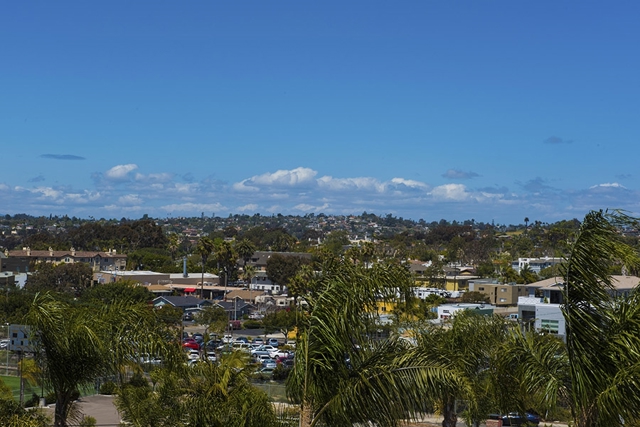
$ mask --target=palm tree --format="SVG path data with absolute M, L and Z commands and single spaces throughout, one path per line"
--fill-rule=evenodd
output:
M 563 303 L 562 309 L 566 322 L 566 355 L 556 346 L 549 346 L 547 351 L 540 352 L 541 346 L 532 346 L 529 341 L 519 338 L 519 359 L 540 362 L 522 364 L 521 380 L 526 392 L 536 396 L 545 396 L 545 406 L 552 407 L 561 396 L 565 396 L 570 409 L 576 427 L 598 427 L 627 425 L 640 420 L 640 292 L 635 292 L 627 297 L 614 297 L 613 279 L 610 275 L 610 268 L 615 265 L 640 266 L 640 258 L 637 250 L 623 241 L 620 231 L 622 226 L 631 226 L 638 230 L 638 221 L 617 211 L 612 212 L 592 211 L 585 217 L 576 240 L 566 261 L 562 267 L 564 280 Z M 568 369 L 565 379 L 562 375 L 562 366 Z M 558 363 L 566 358 L 566 364 Z
M 179 234 L 173 233 L 168 236 L 168 245 L 167 245 L 169 252 L 170 250 L 172 260 L 175 260 L 175 256 L 180 245 L 180 239 L 178 235 Z
M 45 383 L 56 395 L 54 422 L 55 427 L 66 427 L 68 418 L 73 417 L 73 399 L 75 394 L 82 386 L 93 385 L 97 378 L 121 373 L 125 364 L 132 360 L 137 351 L 164 356 L 168 366 L 175 366 L 177 359 L 175 353 L 167 350 L 175 348 L 166 342 L 167 331 L 163 329 L 161 323 L 156 321 L 155 314 L 145 303 L 132 304 L 125 300 L 119 300 L 100 307 L 73 305 L 57 300 L 49 294 L 36 295 L 26 317 L 27 324 L 31 327 L 32 335 L 37 336 L 37 356 L 41 358 Z
M 235 245 L 235 249 L 240 258 L 243 260 L 243 268 L 245 267 L 253 254 L 255 253 L 256 249 L 255 245 L 249 240 L 245 238 L 241 240 Z
M 377 340 L 377 297 L 394 295 L 398 283 L 412 281 L 407 269 L 396 264 L 376 264 L 371 268 L 330 259 L 321 267 L 322 274 L 314 276 L 313 288 L 319 290 L 316 296 L 305 296 L 310 310 L 300 325 L 295 365 L 287 380 L 287 393 L 292 400 L 300 404 L 301 426 L 311 427 L 321 423 L 333 426 L 351 426 L 357 422 L 370 422 L 382 426 L 393 426 L 425 409 L 425 397 L 436 394 L 442 386 L 462 387 L 460 379 L 454 372 L 439 362 L 428 359 L 409 349 L 404 342 L 395 338 Z
M 469 310 L 457 314 L 448 325 L 428 325 L 422 328 L 416 336 L 417 347 L 416 352 L 421 356 L 450 368 L 459 377 L 464 378 L 464 384 L 472 387 L 442 387 L 433 402 L 443 415 L 442 427 L 455 427 L 458 416 L 456 402 L 465 399 L 469 405 L 466 414 L 468 425 L 479 425 L 480 420 L 486 419 L 491 403 L 489 398 L 492 378 L 491 362 L 497 349 L 506 338 L 507 325 L 501 316 L 485 316 Z
M 255 275 L 256 271 L 256 268 L 252 265 L 247 265 L 245 264 L 243 268 L 242 276 L 244 281 L 248 284 L 248 286 L 250 293 L 250 300 L 253 305 L 253 301 L 251 293 L 252 289 L 251 284 L 252 286 L 252 280 Z
M 221 269 L 224 274 L 225 295 L 224 297 L 226 301 L 227 286 L 228 284 L 228 278 L 232 270 L 235 266 L 237 261 L 238 254 L 230 243 L 221 239 L 217 239 L 215 243 L 216 260 Z
M 252 386 L 249 381 L 252 369 L 248 368 L 243 355 L 239 352 L 222 358 L 219 364 L 202 362 L 193 367 L 182 366 L 175 369 L 159 369 L 153 373 L 154 389 L 147 386 L 138 387 L 128 386 L 121 388 L 115 402 L 124 420 L 138 427 L 202 427 L 215 426 L 244 427 L 275 427 L 277 422 L 275 411 L 266 394 Z
M 207 237 L 201 237 L 196 247 L 196 251 L 201 257 L 201 267 L 202 269 L 200 293 L 200 298 L 203 298 L 204 290 L 204 275 L 206 264 L 208 258 L 214 250 L 215 246 L 213 241 Z

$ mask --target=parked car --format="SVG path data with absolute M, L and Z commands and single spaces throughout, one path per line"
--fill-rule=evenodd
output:
M 252 342 L 252 344 L 262 345 L 264 344 L 264 340 L 263 339 L 258 337 L 259 338 L 254 338 Z
M 216 362 L 217 360 L 217 356 L 215 352 L 211 351 L 209 352 L 207 352 L 207 356 L 206 357 L 208 361 L 212 362 Z
M 197 350 L 193 350 L 193 349 L 188 351 L 187 356 L 189 360 L 196 360 L 200 359 L 200 352 Z
M 0 341 L 0 349 L 5 349 L 9 346 L 10 340 L 8 339 L 3 339 L 1 340 Z
M 532 413 L 527 412 L 524 416 L 516 412 L 512 412 L 508 414 L 490 414 L 488 419 L 497 420 L 502 420 L 502 425 L 505 427 L 536 426 L 540 423 L 540 417 Z
M 294 363 L 294 359 L 287 359 L 281 362 L 281 367 L 282 365 L 284 369 L 289 369 L 293 368 L 295 361 Z
M 277 364 L 275 360 L 273 359 L 267 359 L 262 362 L 262 367 L 265 368 L 270 368 L 275 369 L 277 366 Z
M 251 350 L 251 354 L 254 354 L 258 352 L 265 353 L 267 354 L 277 349 L 272 346 L 268 345 L 263 345 Z
M 241 337 L 237 337 L 234 342 L 239 343 L 249 343 L 249 340 L 244 336 L 239 336 Z
M 200 348 L 200 344 L 196 341 L 192 339 L 185 339 L 182 344 L 183 348 L 188 348 L 196 350 L 199 350 Z
M 280 345 L 278 340 L 275 338 L 269 338 L 267 342 L 267 344 L 272 346 L 274 347 L 278 347 Z
M 270 352 L 269 354 L 271 358 L 276 359 L 280 357 L 288 357 L 289 353 L 288 351 L 276 350 L 278 349 L 275 350 Z

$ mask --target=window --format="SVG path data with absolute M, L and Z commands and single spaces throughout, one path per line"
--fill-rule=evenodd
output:
M 507 292 L 507 288 L 501 288 L 501 292 Z
M 480 291 L 484 291 L 484 287 L 479 287 L 478 290 Z
M 559 321 L 557 320 L 553 320 L 541 319 L 541 330 L 544 331 L 551 333 L 557 334 L 558 333 L 559 325 Z
M 506 303 L 507 301 L 507 299 L 505 298 L 501 298 L 498 300 L 502 303 Z

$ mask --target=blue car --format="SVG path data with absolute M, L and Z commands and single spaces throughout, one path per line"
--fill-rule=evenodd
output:
M 502 415 L 500 414 L 490 414 L 488 418 L 494 420 L 502 420 L 502 425 L 506 427 L 535 426 L 537 426 L 540 422 L 540 417 L 532 413 L 528 412 L 523 416 L 515 412 L 510 412 L 512 413 Z
M 275 338 L 269 338 L 267 344 L 270 345 L 274 347 L 278 347 L 279 345 L 279 343 L 277 339 Z

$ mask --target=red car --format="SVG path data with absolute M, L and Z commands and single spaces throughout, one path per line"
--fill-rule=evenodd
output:
M 193 339 L 185 339 L 183 342 L 182 347 L 185 348 L 189 348 L 193 349 L 198 350 L 200 349 L 200 345 Z

